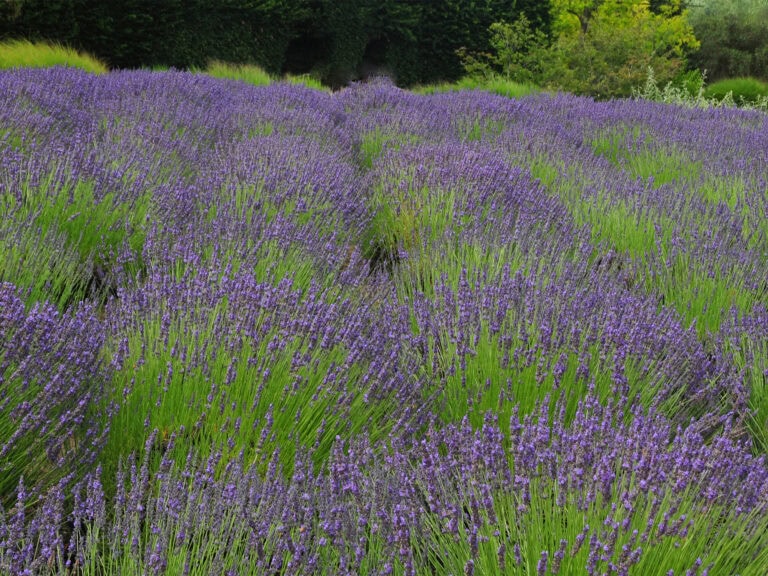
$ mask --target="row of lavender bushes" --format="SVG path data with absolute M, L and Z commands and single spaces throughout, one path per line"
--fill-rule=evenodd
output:
M 768 330 L 768 116 L 752 110 L 683 109 L 639 101 L 596 102 L 565 95 L 534 95 L 518 101 L 476 92 L 416 96 L 379 81 L 330 94 L 284 83 L 261 88 L 180 72 L 120 72 L 98 77 L 60 68 L 2 72 L 0 83 L 0 573 L 31 574 L 764 574 L 767 563 Z

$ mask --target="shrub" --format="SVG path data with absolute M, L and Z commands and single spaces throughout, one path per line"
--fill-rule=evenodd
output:
M 690 20 L 696 35 L 701 41 L 701 48 L 691 55 L 690 61 L 696 67 L 707 70 L 711 79 L 716 80 L 732 77 L 752 76 L 768 80 L 768 10 L 768 4 L 763 0 L 732 0 L 728 2 L 715 2 L 709 1 L 691 3 Z
M 747 109 L 768 110 L 768 96 L 757 94 L 753 100 L 743 97 L 735 96 L 733 90 L 714 91 L 713 88 L 725 83 L 719 82 L 710 87 L 705 89 L 704 76 L 701 72 L 697 71 L 688 72 L 675 81 L 669 82 L 662 87 L 658 85 L 653 68 L 649 68 L 646 81 L 642 88 L 633 89 L 633 98 L 649 100 L 693 108 L 734 107 L 739 106 Z
M 694 97 L 700 93 L 703 90 L 706 78 L 706 73 L 697 69 L 693 69 L 679 74 L 678 77 L 673 80 L 671 85 L 681 90 L 689 96 Z
M 602 4 L 592 12 L 581 14 L 569 29 L 564 28 L 553 47 L 552 64 L 545 69 L 545 84 L 579 94 L 585 94 L 601 98 L 621 97 L 630 95 L 634 87 L 642 83 L 648 67 L 653 67 L 662 83 L 669 81 L 677 76 L 684 67 L 687 51 L 698 48 L 698 41 L 686 19 L 686 15 L 655 14 L 644 4 L 632 1 L 624 5 L 613 0 Z M 566 11 L 563 16 L 577 17 Z
M 722 80 L 714 83 L 708 86 L 704 92 L 705 96 L 712 99 L 722 100 L 730 93 L 736 103 L 742 103 L 757 104 L 761 98 L 768 97 L 768 84 L 755 78 L 746 77 Z
M 634 0 L 624 4 L 612 0 L 596 6 L 585 7 L 580 15 L 569 9 L 555 9 L 556 36 L 549 41 L 542 31 L 534 29 L 523 14 L 514 23 L 496 22 L 489 29 L 492 53 L 475 53 L 462 49 L 457 52 L 468 75 L 485 79 L 497 73 L 508 79 L 601 98 L 628 96 L 634 87 L 642 83 L 648 66 L 653 67 L 659 77 L 665 82 L 674 78 L 684 68 L 686 51 L 697 48 L 698 44 L 684 13 L 677 14 L 666 9 L 659 14 L 653 13 L 646 4 Z
M 669 82 L 661 87 L 656 79 L 654 69 L 649 67 L 646 81 L 642 87 L 633 90 L 633 97 L 637 99 L 649 100 L 693 108 L 708 108 L 720 105 L 728 105 L 733 102 L 729 99 L 717 102 L 704 97 L 704 75 L 699 72 L 700 82 L 697 87 L 694 75 L 683 75 L 675 82 Z
M 278 454 L 265 455 L 266 475 L 240 457 L 232 459 L 220 473 L 213 473 L 225 457 L 219 452 L 204 457 L 192 450 L 182 464 L 170 457 L 183 446 L 176 434 L 163 441 L 155 429 L 144 444 L 144 452 L 125 459 L 116 474 L 117 495 L 111 500 L 103 487 L 104 475 L 97 469 L 72 488 L 71 534 L 61 534 L 65 492 L 57 487 L 46 494 L 45 505 L 34 515 L 24 515 L 25 489 L 20 485 L 15 505 L 0 521 L 0 571 L 12 574 L 54 573 L 63 574 L 222 574 L 235 565 L 246 574 L 533 574 L 529 567 L 538 564 L 538 574 L 722 574 L 763 575 L 768 536 L 762 488 L 767 478 L 763 462 L 732 441 L 719 436 L 710 448 L 696 432 L 677 433 L 659 415 L 636 413 L 631 423 L 622 423 L 615 407 L 603 408 L 591 397 L 582 402 L 571 425 L 547 416 L 547 405 L 532 417 L 510 419 L 508 443 L 497 417 L 488 412 L 479 431 L 465 422 L 442 429 L 432 429 L 411 448 L 399 441 L 373 442 L 365 436 L 333 443 L 327 466 L 319 470 L 311 466 L 311 453 L 298 452 L 290 478 L 280 473 Z M 164 453 L 157 473 L 152 474 L 150 463 L 161 443 Z
M 13 40 L 6 42 L 0 43 L 0 69 L 26 67 L 43 68 L 55 66 L 70 66 L 94 73 L 104 73 L 109 70 L 104 63 L 90 55 L 55 43 L 34 43 L 24 40 Z
M 102 323 L 97 320 L 93 306 L 81 305 L 71 312 L 62 314 L 52 305 L 39 304 L 27 309 L 16 286 L 4 282 L 0 287 L 0 395 L 3 399 L 0 419 L 0 505 L 6 505 L 14 499 L 14 491 L 22 479 L 28 495 L 34 499 L 63 478 L 92 463 L 99 451 L 107 429 L 94 414 L 93 409 L 99 401 L 106 374 L 102 366 L 100 355 L 105 335 Z
M 541 30 L 532 28 L 530 21 L 523 14 L 511 24 L 503 21 L 492 24 L 489 29 L 492 53 L 472 53 L 462 47 L 457 52 L 466 73 L 471 77 L 476 78 L 480 77 L 497 81 L 498 77 L 520 83 L 532 83 L 541 79 L 549 54 L 547 37 Z

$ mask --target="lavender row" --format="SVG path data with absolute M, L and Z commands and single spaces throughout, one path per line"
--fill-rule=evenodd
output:
M 708 444 L 698 434 L 674 428 L 658 414 L 636 411 L 632 423 L 624 423 L 617 405 L 602 406 L 592 397 L 579 404 L 573 423 L 563 426 L 561 404 L 551 420 L 545 403 L 540 412 L 521 421 L 516 414 L 509 421 L 509 442 L 490 412 L 479 430 L 467 422 L 441 429 L 432 428 L 418 443 L 373 444 L 365 437 L 336 441 L 326 470 L 316 471 L 307 452 L 297 453 L 290 479 L 279 473 L 279 455 L 274 454 L 264 475 L 239 457 L 228 461 L 222 474 L 215 474 L 222 452 L 201 459 L 190 451 L 183 465 L 174 464 L 175 437 L 160 447 L 157 430 L 149 436 L 141 461 L 131 457 L 121 463 L 114 500 L 105 498 L 98 469 L 72 488 L 74 507 L 68 514 L 63 508 L 65 492 L 59 485 L 46 494 L 45 504 L 34 516 L 25 515 L 25 488 L 20 482 L 17 503 L 0 518 L 0 566 L 11 573 L 59 573 L 76 568 L 81 574 L 256 574 L 426 574 L 430 573 L 479 574 L 694 574 L 725 573 L 760 574 L 766 558 L 766 467 L 742 446 L 722 438 Z M 156 474 L 150 475 L 150 461 L 158 450 L 163 456 Z M 66 517 L 66 528 L 56 529 Z

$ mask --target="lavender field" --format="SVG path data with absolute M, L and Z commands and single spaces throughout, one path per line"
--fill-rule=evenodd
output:
M 479 92 L 415 95 L 379 80 L 331 94 L 285 83 L 259 87 L 182 72 L 117 72 L 96 76 L 67 68 L 0 72 L 0 573 L 88 575 L 513 575 L 766 576 L 768 568 L 768 114 L 727 108 L 689 109 L 642 101 L 597 102 L 576 96 L 539 94 L 516 100 Z

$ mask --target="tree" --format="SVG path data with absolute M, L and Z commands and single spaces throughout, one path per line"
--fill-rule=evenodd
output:
M 545 76 L 544 82 L 569 91 L 605 98 L 630 95 L 633 88 L 644 82 L 648 68 L 653 67 L 659 82 L 667 82 L 683 71 L 688 53 L 698 48 L 699 44 L 687 19 L 687 11 L 682 8 L 681 0 L 669 0 L 665 5 L 659 5 L 660 14 L 652 13 L 648 0 L 553 0 L 553 28 L 558 35 L 552 49 L 555 53 L 554 64 Z
M 728 2 L 713 2 L 705 0 L 698 0 L 697 4 L 691 7 L 690 20 L 696 34 L 701 40 L 701 49 L 691 57 L 691 64 L 705 71 L 709 80 L 716 81 L 724 78 L 740 76 L 752 76 L 768 81 L 768 3 L 764 0 L 732 0 Z
M 13 25 L 20 15 L 24 0 L 5 0 L 4 2 L 0 2 L 0 38 L 6 36 L 11 30 Z
M 5 3 L 9 30 L 3 35 L 17 37 L 21 36 L 33 40 L 47 40 L 70 44 L 75 42 L 77 37 L 77 29 L 75 0 L 12 0 Z
M 503 21 L 494 23 L 489 27 L 491 52 L 487 53 L 471 53 L 463 47 L 457 51 L 466 72 L 471 76 L 486 76 L 500 75 L 512 81 L 524 83 L 539 82 L 543 76 L 549 52 L 547 36 L 539 29 L 533 29 L 530 22 L 525 14 L 521 14 L 512 24 Z
M 520 14 L 525 13 L 533 29 L 548 31 L 550 21 L 549 0 L 478 0 L 474 1 L 462 0 L 437 0 L 426 4 L 419 33 L 419 54 L 423 64 L 422 77 L 424 81 L 455 80 L 463 74 L 462 60 L 456 53 L 462 48 L 465 54 L 488 53 L 492 48 L 490 44 L 491 35 L 490 26 L 496 22 L 515 20 Z

